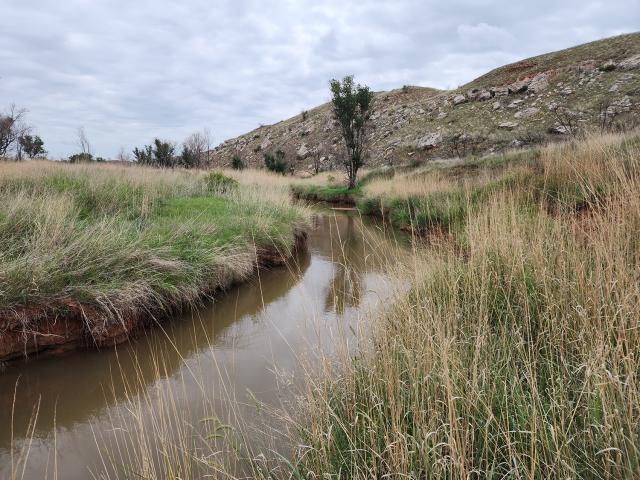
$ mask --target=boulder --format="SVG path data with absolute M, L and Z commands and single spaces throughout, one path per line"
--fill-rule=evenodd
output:
M 462 94 L 457 94 L 459 95 L 455 95 L 452 99 L 452 101 L 454 105 L 458 105 L 466 102 L 467 101 L 467 97 L 466 96 Z
M 501 108 L 502 106 L 500 102 L 501 101 L 495 101 L 492 106 L 493 110 L 497 110 Z
M 421 149 L 431 149 L 436 147 L 440 143 L 441 139 L 441 135 L 438 131 L 433 133 L 429 133 L 417 140 L 416 146 Z
M 478 96 L 476 97 L 477 101 L 483 101 L 490 100 L 493 96 L 490 91 L 486 90 L 482 90 Z
M 515 122 L 503 122 L 498 125 L 499 128 L 508 130 L 512 130 L 517 127 L 519 126 L 519 124 Z
M 635 69 L 640 67 L 640 54 L 636 54 L 632 56 L 625 59 L 618 63 L 617 68 L 624 70 L 628 70 Z
M 306 158 L 309 156 L 310 152 L 306 144 L 302 144 L 299 148 L 296 153 L 298 159 L 301 160 Z
M 539 109 L 535 107 L 531 107 L 524 109 L 515 113 L 514 117 L 517 118 L 528 118 L 533 116 L 539 112 Z
M 548 76 L 544 73 L 540 73 L 535 76 L 531 81 L 528 86 L 528 90 L 535 93 L 539 93 L 547 89 L 549 86 Z
M 505 96 L 509 94 L 509 90 L 507 86 L 503 86 L 501 87 L 492 87 L 490 88 L 490 92 L 495 96 Z
M 548 129 L 549 133 L 554 134 L 566 135 L 571 134 L 571 129 L 570 127 L 565 125 L 556 124 L 550 128 Z
M 514 100 L 506 107 L 510 108 L 514 108 L 523 103 L 525 101 L 521 99 L 515 99 L 517 100 Z
M 522 79 L 524 80 L 519 80 L 507 86 L 509 94 L 514 94 L 521 93 L 527 90 L 531 80 L 529 79 Z

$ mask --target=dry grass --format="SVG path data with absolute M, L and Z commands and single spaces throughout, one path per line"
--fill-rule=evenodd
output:
M 458 245 L 446 244 L 420 255 L 403 275 L 416 281 L 410 294 L 399 294 L 393 309 L 375 322 L 372 341 L 354 358 L 340 358 L 336 367 L 339 372 L 320 381 L 311 378 L 303 417 L 293 415 L 294 431 L 303 430 L 295 468 L 304 478 L 566 478 L 631 479 L 640 476 L 640 287 L 636 278 L 640 261 L 640 160 L 637 138 L 592 138 L 583 144 L 547 149 L 543 155 L 549 196 L 538 197 L 525 190 L 498 191 L 491 195 L 474 214 L 467 217 Z M 573 212 L 578 199 L 590 215 L 548 213 L 548 201 L 565 202 L 560 211 Z
M 295 229 L 305 224 L 305 211 L 289 205 L 286 196 L 265 186 L 245 187 L 222 192 L 211 185 L 205 172 L 99 165 L 71 165 L 52 162 L 0 163 L 0 313 L 7 313 L 24 307 L 43 306 L 70 299 L 99 310 L 111 320 L 120 320 L 133 312 L 165 310 L 180 303 L 196 301 L 201 295 L 249 275 L 256 265 L 256 249 L 287 250 L 293 245 Z

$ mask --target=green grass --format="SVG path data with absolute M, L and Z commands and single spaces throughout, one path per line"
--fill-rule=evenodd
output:
M 356 199 L 362 195 L 361 184 L 354 189 L 350 189 L 345 186 L 325 186 L 312 184 L 310 185 L 302 185 L 298 184 L 291 187 L 293 195 L 298 198 L 313 202 L 320 202 L 353 205 Z
M 16 309 L 37 306 L 45 307 L 73 300 L 96 309 L 113 320 L 123 312 L 167 309 L 182 303 L 196 301 L 203 295 L 249 275 L 256 264 L 256 249 L 287 252 L 294 244 L 294 230 L 304 224 L 304 217 L 300 209 L 257 197 L 242 190 L 235 180 L 223 178 L 222 174 L 204 174 L 132 168 L 120 169 L 109 167 L 73 167 L 41 163 L 21 166 L 5 165 L 0 187 L 0 312 L 6 316 Z

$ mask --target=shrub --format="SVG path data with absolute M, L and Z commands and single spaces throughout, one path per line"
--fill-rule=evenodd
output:
M 209 191 L 215 193 L 224 194 L 232 192 L 237 190 L 238 186 L 238 181 L 230 177 L 225 175 L 221 172 L 217 171 L 213 171 L 208 174 L 205 178 Z
M 77 154 L 71 155 L 68 159 L 69 163 L 74 163 L 89 162 L 93 160 L 93 156 L 89 153 L 79 153 Z
M 281 150 L 277 150 L 274 154 L 265 153 L 264 158 L 265 167 L 270 171 L 277 173 L 285 174 L 288 168 L 285 152 Z
M 231 165 L 234 170 L 242 170 L 246 167 L 244 162 L 240 156 L 236 155 L 232 158 L 232 160 Z

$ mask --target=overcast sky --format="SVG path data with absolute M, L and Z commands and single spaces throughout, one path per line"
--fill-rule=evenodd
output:
M 216 143 L 258 127 L 284 119 L 328 100 L 328 80 L 350 74 L 377 90 L 397 88 L 405 84 L 451 88 L 467 82 L 490 69 L 529 56 L 639 29 L 640 0 L 576 1 L 537 0 L 523 1 L 317 0 L 0 0 L 0 109 L 14 103 L 29 110 L 28 120 L 35 126 L 53 157 L 74 154 L 77 127 L 84 126 L 97 156 L 114 157 L 119 150 L 150 142 L 156 136 L 180 142 L 190 133 L 208 126 Z

